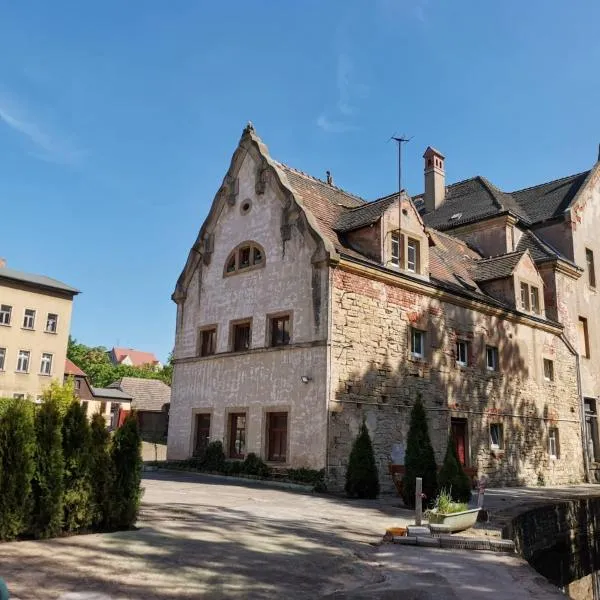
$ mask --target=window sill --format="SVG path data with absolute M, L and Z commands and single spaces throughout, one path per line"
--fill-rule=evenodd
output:
M 43 373 L 38 373 L 39 376 L 45 377 L 49 377 L 53 376 L 51 374 Z
M 11 327 L 11 324 L 9 323 L 0 323 L 0 326 L 5 327 Z
M 425 357 L 421 355 L 415 355 L 411 353 L 410 355 L 409 353 L 409 360 L 416 363 L 425 363 L 426 361 Z
M 505 450 L 497 448 L 490 448 L 490 453 L 493 457 L 498 458 L 503 458 L 505 454 Z
M 24 331 L 33 331 L 31 332 L 35 331 L 35 328 L 26 327 L 22 327 L 20 328 Z
M 15 372 L 16 374 L 27 375 L 29 374 L 29 371 L 20 371 L 16 370 Z
M 45 330 L 44 333 L 45 333 L 53 335 L 58 335 L 58 332 L 54 331 L 49 331 Z

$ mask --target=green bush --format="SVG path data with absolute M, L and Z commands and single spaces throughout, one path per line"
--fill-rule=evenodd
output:
M 92 526 L 96 529 L 106 529 L 109 524 L 112 507 L 111 498 L 111 490 L 113 471 L 110 453 L 110 435 L 106 428 L 104 417 L 97 413 L 92 417 L 91 427 L 90 472 L 92 487 Z
M 31 488 L 31 481 L 34 469 L 35 437 L 32 403 L 24 400 L 10 400 L 3 403 L 0 415 L 0 539 L 9 540 L 14 539 L 26 530 L 29 523 L 30 513 L 32 507 Z
M 69 532 L 79 531 L 90 526 L 92 521 L 92 487 L 90 475 L 90 465 L 91 435 L 89 423 L 84 409 L 79 402 L 73 401 L 67 408 L 62 425 L 62 434 L 63 454 L 65 463 L 64 482 L 64 529 Z
M 254 453 L 250 452 L 246 457 L 242 465 L 242 470 L 244 474 L 264 478 L 268 477 L 270 473 L 270 469 L 264 461 Z
M 111 452 L 111 456 L 114 473 L 112 484 L 112 494 L 113 508 L 108 526 L 120 529 L 130 528 L 134 526 L 137 518 L 141 496 L 141 472 L 142 468 L 141 441 L 138 423 L 135 415 L 130 413 L 125 420 L 123 424 L 114 434 Z
M 294 482 L 312 485 L 315 492 L 325 492 L 327 489 L 325 481 L 325 469 L 318 470 L 303 468 L 297 469 L 288 469 L 287 472 L 286 478 Z
M 463 503 L 471 501 L 471 483 L 470 479 L 465 473 L 457 457 L 454 439 L 450 436 L 448 442 L 446 453 L 442 467 L 438 475 L 438 481 L 439 489 L 447 490 L 455 502 Z
M 207 471 L 215 471 L 220 472 L 224 470 L 225 466 L 225 455 L 222 442 L 218 441 L 209 442 L 202 460 L 202 468 Z
M 62 421 L 59 400 L 51 398 L 47 398 L 36 412 L 34 421 L 36 441 L 35 450 L 35 466 L 32 484 L 33 505 L 30 532 L 35 538 L 46 538 L 58 535 L 62 527 L 63 514 L 64 464 L 61 427 Z
M 235 461 L 231 460 L 224 463 L 223 472 L 226 475 L 238 475 L 243 473 L 243 462 L 239 461 Z
M 405 473 L 402 486 L 402 495 L 404 504 L 411 508 L 415 508 L 415 490 L 417 477 L 422 477 L 422 487 L 426 504 L 432 504 L 437 494 L 437 469 L 434 451 L 430 440 L 426 414 L 419 394 L 411 413 L 405 458 Z
M 345 491 L 349 497 L 368 498 L 372 499 L 377 497 L 379 493 L 379 485 L 378 474 L 372 445 L 368 430 L 364 420 L 361 425 L 359 433 L 354 443 L 350 455 L 346 475 Z

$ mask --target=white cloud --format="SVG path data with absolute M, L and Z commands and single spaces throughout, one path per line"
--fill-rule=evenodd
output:
M 23 137 L 32 147 L 31 155 L 44 161 L 71 165 L 80 163 L 85 153 L 76 147 L 67 137 L 54 132 L 50 133 L 47 127 L 40 126 L 35 121 L 25 114 L 24 110 L 13 103 L 8 102 L 5 98 L 0 98 L 0 121 Z

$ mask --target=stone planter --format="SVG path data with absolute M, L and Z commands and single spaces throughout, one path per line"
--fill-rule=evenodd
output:
M 476 508 L 461 512 L 445 514 L 438 513 L 436 509 L 432 509 L 428 514 L 428 519 L 431 531 L 436 532 L 454 533 L 468 529 L 476 523 L 477 517 L 480 509 Z

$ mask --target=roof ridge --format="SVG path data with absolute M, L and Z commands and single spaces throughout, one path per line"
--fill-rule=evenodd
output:
M 380 202 L 391 200 L 393 199 L 394 194 L 389 194 L 391 195 L 383 197 L 372 201 L 365 201 L 365 204 L 359 206 L 347 208 L 348 211 L 351 212 L 366 208 L 374 205 Z
M 336 184 L 330 184 L 325 181 L 318 178 L 308 173 L 296 168 L 290 166 L 277 160 L 272 159 L 277 165 L 294 172 L 297 174 L 329 188 L 332 188 L 354 199 L 360 200 L 365 203 L 369 202 L 363 198 L 335 185 Z
M 524 254 L 527 250 L 523 250 L 525 251 L 514 251 L 509 253 L 505 253 L 489 257 L 482 257 L 481 259 L 477 259 L 476 262 L 480 263 L 481 262 L 495 260 L 501 258 L 511 257 L 515 255 L 520 255 Z
M 578 177 L 584 174 L 588 174 L 592 170 L 590 169 L 584 171 L 559 178 L 531 186 L 515 190 L 509 193 L 514 194 L 530 190 L 554 183 L 558 183 L 569 179 Z

